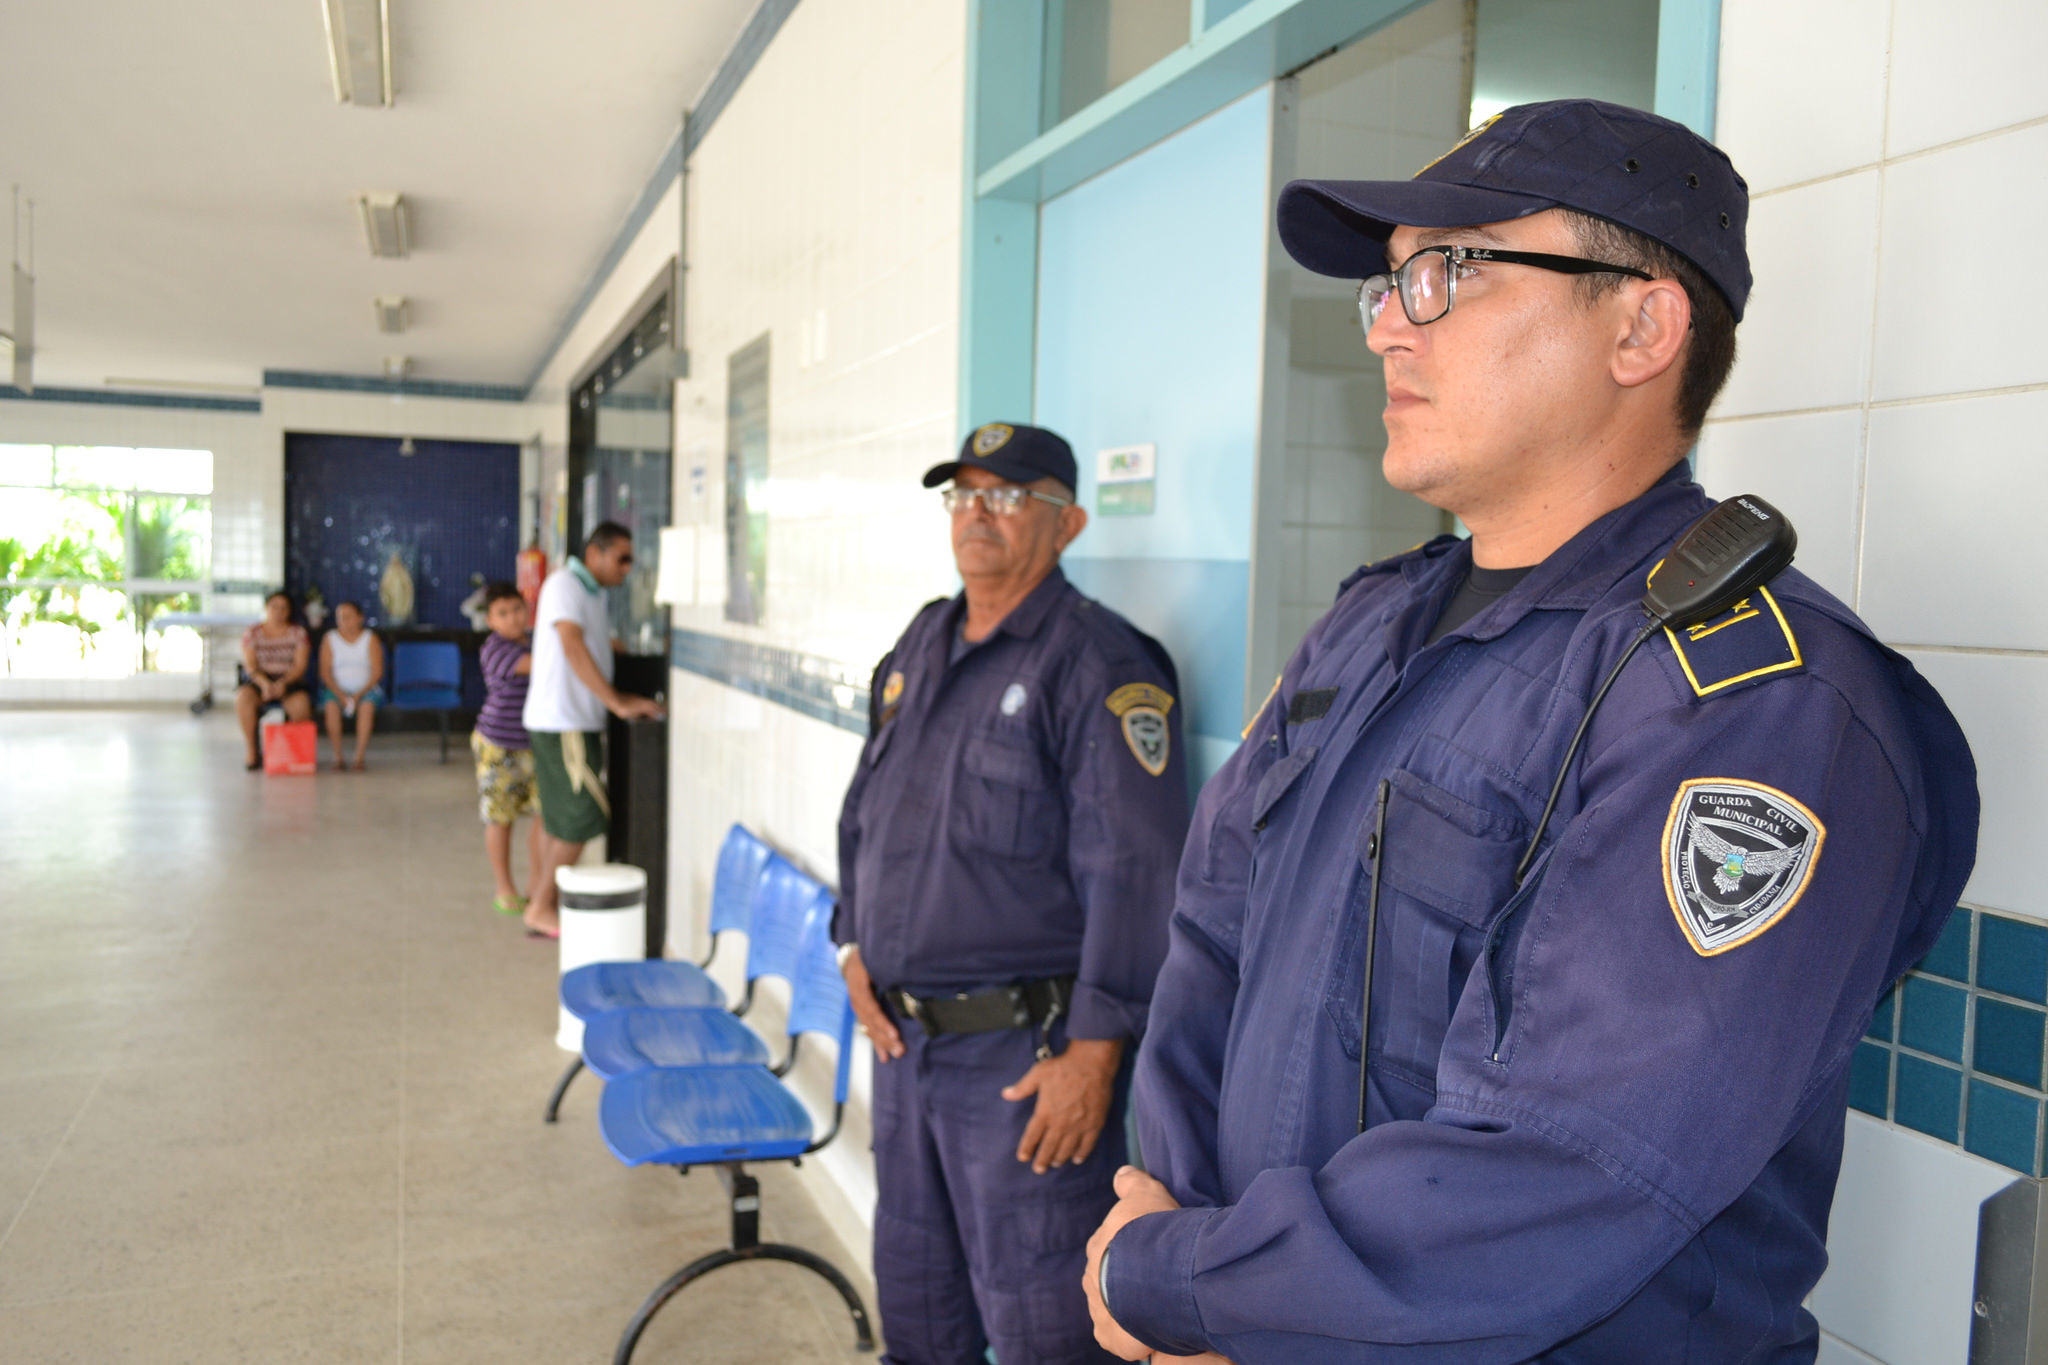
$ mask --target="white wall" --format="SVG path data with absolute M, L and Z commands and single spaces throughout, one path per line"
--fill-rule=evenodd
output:
M 1851 604 L 1940 688 L 1972 741 L 1985 805 L 1978 863 L 1965 903 L 2048 919 L 2048 896 L 2028 854 L 2048 813 L 2048 611 L 2029 589 L 2048 454 L 2048 275 L 2024 267 L 1996 244 L 2048 214 L 2048 93 L 2037 60 L 2048 43 L 2048 7 L 2026 0 L 1806 0 L 1724 0 L 1717 135 L 1753 191 L 1750 245 L 1756 280 L 1736 371 L 1702 438 L 1699 477 L 1717 495 L 1754 490 L 1779 503 L 1801 529 L 1800 566 Z M 1949 1147 L 1852 1115 L 1851 1158 L 1836 1200 L 1834 1266 L 1815 1295 L 1816 1311 L 1833 1337 L 1888 1365 L 1947 1365 L 1964 1357 L 1969 1320 L 1968 1277 L 1953 1273 L 1980 1198 L 2012 1174 Z M 1900 1290 L 1911 1285 L 1913 1311 L 1898 1312 Z
M 675 628 L 745 639 L 835 661 L 859 685 L 924 600 L 955 590 L 946 520 L 918 477 L 955 448 L 965 37 L 963 7 L 934 0 L 879 8 L 849 0 L 808 0 L 797 7 L 690 161 L 684 337 L 693 368 L 676 389 L 675 523 L 699 528 L 701 602 L 673 610 Z M 741 820 L 816 874 L 835 882 L 837 810 L 860 747 L 855 734 L 679 669 L 671 675 L 671 926 L 679 949 L 693 947 L 708 897 L 715 846 L 729 823 Z M 763 623 L 739 627 L 723 620 L 725 405 L 728 356 L 766 332 L 771 334 L 768 576 Z M 802 1169 L 848 1243 L 865 1251 L 874 1195 L 865 1111 L 867 1053 L 862 1047 L 849 1132 Z M 830 1104 L 820 1047 L 798 1080 L 816 1112 Z
M 317 432 L 525 443 L 537 436 L 558 446 L 565 436 L 565 411 L 560 405 L 391 396 L 358 392 L 264 388 L 259 413 L 35 401 L 0 401 L 0 444 L 73 444 L 212 450 L 215 456 L 212 579 L 282 582 L 284 567 L 283 445 L 286 432 Z M 192 675 L 164 674 L 105 680 L 0 679 L 0 702 L 136 702 L 188 700 L 195 689 Z M 260 601 L 253 597 L 211 595 L 210 610 L 260 610 Z

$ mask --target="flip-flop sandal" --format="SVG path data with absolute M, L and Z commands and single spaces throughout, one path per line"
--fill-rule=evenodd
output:
M 496 895 L 492 903 L 494 910 L 501 914 L 508 915 L 523 914 L 528 902 L 526 898 L 515 896 L 509 898 L 502 895 Z
M 531 939 L 556 940 L 560 939 L 560 930 L 550 931 L 532 927 L 528 927 L 525 932 L 526 936 Z

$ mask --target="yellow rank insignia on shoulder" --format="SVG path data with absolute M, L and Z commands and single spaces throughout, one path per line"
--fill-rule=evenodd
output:
M 1799 669 L 1804 663 L 1797 639 L 1770 589 L 1761 587 L 1716 618 L 1682 630 L 1665 629 L 1677 659 L 1695 694 L 1702 697 L 1752 679 Z
M 1155 777 L 1163 775 L 1170 761 L 1170 728 L 1166 717 L 1174 703 L 1173 695 L 1150 683 L 1131 683 L 1117 689 L 1106 698 L 1105 705 L 1120 720 L 1122 733 L 1133 755 L 1146 772 Z

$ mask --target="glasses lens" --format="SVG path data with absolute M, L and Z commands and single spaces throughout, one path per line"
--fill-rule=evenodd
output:
M 1358 299 L 1361 326 L 1368 334 L 1384 309 L 1395 288 L 1394 276 L 1387 274 L 1380 274 L 1368 278 L 1361 283 Z
M 1450 305 L 1447 257 L 1437 250 L 1426 250 L 1410 258 L 1400 271 L 1401 290 L 1404 309 L 1411 322 L 1421 325 L 1438 320 L 1448 312 Z

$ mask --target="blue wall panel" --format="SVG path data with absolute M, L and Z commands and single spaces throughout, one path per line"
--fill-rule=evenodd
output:
M 374 623 L 382 614 L 377 588 L 390 552 L 397 549 L 415 578 L 415 622 L 435 626 L 467 626 L 457 606 L 470 593 L 469 574 L 511 580 L 518 546 L 519 446 L 417 439 L 415 455 L 402 456 L 394 439 L 290 433 L 286 434 L 286 588 L 297 596 L 316 583 L 330 604 L 350 598 L 361 603 Z
M 1202 735 L 1220 743 L 1191 744 L 1203 778 L 1236 741 L 1243 721 L 1246 629 L 1260 372 L 1270 137 L 1270 90 L 1263 88 L 1041 206 L 1035 419 L 1069 438 L 1080 462 L 1084 505 L 1095 509 L 1094 455 L 1108 447 L 1151 442 L 1159 449 L 1155 514 L 1142 517 L 1098 517 L 1065 556 L 1070 577 L 1165 643 L 1180 667 L 1191 739 Z

